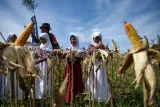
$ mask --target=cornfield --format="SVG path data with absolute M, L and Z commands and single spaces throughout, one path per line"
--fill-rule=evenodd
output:
M 143 92 L 142 83 L 141 81 L 141 86 L 137 89 L 135 89 L 135 84 L 136 84 L 134 80 L 135 78 L 135 73 L 133 65 L 121 76 L 117 76 L 117 72 L 121 63 L 123 62 L 124 54 L 114 53 L 106 59 L 105 60 L 105 69 L 107 74 L 107 78 L 109 82 L 110 89 L 112 94 L 109 102 L 107 103 L 101 103 L 95 102 L 94 105 L 96 107 L 105 107 L 103 106 L 110 107 L 143 107 Z M 13 103 L 13 107 L 34 107 L 38 105 L 37 107 L 50 107 L 54 104 L 56 100 L 60 100 L 61 99 L 57 99 L 56 93 L 64 79 L 63 76 L 66 63 L 66 59 L 60 58 L 56 56 L 55 56 L 51 58 L 53 60 L 49 63 L 52 65 L 48 65 L 48 72 L 51 72 L 51 75 L 52 79 L 47 81 L 51 81 L 52 86 L 50 95 L 48 95 L 49 93 L 47 92 L 48 97 L 47 95 L 44 99 L 38 100 L 37 101 L 34 97 L 30 97 L 28 101 L 24 101 L 24 94 L 23 92 L 21 97 L 17 98 L 17 95 L 15 98 L 15 102 L 11 102 Z M 77 107 L 91 107 L 91 103 L 89 99 L 89 94 L 85 87 L 84 89 L 84 90 L 81 96 L 80 95 L 80 100 L 73 102 L 72 106 Z M 160 107 L 160 71 L 160 66 L 154 64 L 154 69 L 156 73 L 157 85 L 156 93 L 155 98 L 154 107 Z M 0 97 L 0 106 L 3 107 L 8 107 L 12 105 L 11 103 L 9 92 L 6 92 L 5 95 Z M 88 73 L 87 75 L 86 69 L 88 69 L 83 66 L 82 67 L 83 73 L 83 78 L 84 88 L 86 83 Z M 31 81 L 31 77 L 26 77 L 25 80 L 26 84 L 30 85 Z M 67 107 L 71 105 L 67 105 L 63 102 L 62 106 Z M 56 72 L 57 76 L 53 77 Z M 82 62 L 82 66 L 83 65 L 83 60 Z M 29 96 L 34 96 L 34 94 L 32 95 Z

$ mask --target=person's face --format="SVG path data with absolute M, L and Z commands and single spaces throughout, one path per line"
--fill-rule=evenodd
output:
M 10 41 L 14 43 L 16 40 L 17 38 L 14 34 L 10 39 Z
M 44 38 L 40 38 L 40 42 L 43 44 L 44 44 L 48 41 Z
M 99 43 L 101 40 L 99 36 L 95 37 L 97 38 L 94 38 L 94 42 L 97 43 Z
M 70 39 L 70 41 L 73 46 L 76 45 L 76 37 L 72 36 Z
M 43 27 L 41 29 L 41 33 L 48 33 L 49 31 L 47 28 Z

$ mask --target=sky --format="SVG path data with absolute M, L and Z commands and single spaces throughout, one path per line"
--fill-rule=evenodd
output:
M 124 30 L 124 21 L 130 22 L 135 28 L 140 36 L 142 37 L 145 35 L 150 41 L 155 38 L 156 38 L 157 34 L 160 34 L 160 0 L 35 0 L 36 3 L 38 3 L 38 7 L 35 10 L 35 14 L 37 19 L 38 27 L 40 27 L 42 23 L 46 22 L 50 24 L 52 29 L 50 32 L 54 34 L 61 47 L 66 48 L 69 46 L 70 42 L 69 38 L 71 34 L 73 34 L 79 37 L 80 46 L 87 48 L 92 38 L 92 34 L 95 32 L 101 32 L 102 36 L 102 40 L 105 45 L 109 43 L 109 47 L 112 48 L 112 38 L 120 48 L 121 51 L 126 51 L 127 48 L 132 48 L 131 44 Z M 22 0 L 1 0 L 0 5 L 0 30 L 5 38 L 8 38 L 8 33 L 13 32 L 18 35 L 22 32 L 25 25 L 31 22 L 31 18 L 34 14 L 30 11 L 28 11 L 26 7 L 22 5 Z M 0 41 L 4 41 L 3 40 L 0 36 Z M 38 29 L 39 33 L 40 35 L 40 29 Z M 31 42 L 31 37 L 29 39 Z

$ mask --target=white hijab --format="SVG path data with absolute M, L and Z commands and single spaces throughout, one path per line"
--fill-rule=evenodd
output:
M 46 39 L 46 43 L 44 44 L 41 43 L 40 45 L 40 49 L 44 50 L 45 51 L 52 51 L 53 49 L 52 45 L 50 41 L 49 35 L 46 33 L 41 33 L 40 38 L 42 38 Z
M 14 33 L 12 32 L 8 34 L 7 42 L 10 42 L 10 40 L 15 34 L 16 38 L 18 36 Z
M 69 49 L 74 50 L 80 53 L 85 51 L 79 46 L 79 40 L 78 36 L 74 36 L 76 37 L 76 44 L 73 46 L 70 42 L 70 46 Z
M 94 38 L 99 37 L 101 40 L 102 42 L 102 36 L 100 32 L 94 32 L 92 35 L 92 39 L 90 44 L 94 45 L 92 46 L 97 46 L 99 44 L 94 42 Z

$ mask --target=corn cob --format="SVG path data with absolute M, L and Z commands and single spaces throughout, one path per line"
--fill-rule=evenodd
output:
M 15 42 L 15 44 L 20 46 L 24 46 L 31 33 L 34 26 L 34 24 L 33 23 L 29 23 L 24 29 L 22 33 L 20 34 Z
M 138 50 L 138 49 L 142 48 L 143 44 L 143 43 L 138 35 L 136 31 L 132 25 L 132 24 L 129 23 L 125 21 L 124 23 L 124 27 L 125 31 L 128 36 L 128 38 L 129 38 L 134 49 L 134 50 Z
M 148 41 L 146 37 L 145 36 L 146 42 L 147 43 L 143 43 L 139 37 L 136 31 L 133 26 L 129 23 L 125 22 L 124 24 L 124 28 L 128 36 L 135 51 L 133 52 L 128 53 L 125 58 L 123 65 L 120 68 L 118 73 L 120 74 L 126 70 L 131 64 L 133 61 L 134 63 L 134 68 L 136 75 L 136 79 L 137 85 L 136 83 L 136 88 L 138 87 L 142 78 L 145 84 L 143 88 L 144 88 L 144 105 L 148 105 L 147 104 L 151 106 L 154 102 L 154 98 L 156 87 L 156 78 L 154 70 L 151 64 L 149 59 L 150 57 L 148 56 L 151 51 L 151 50 L 145 47 L 143 51 L 143 46 L 148 47 L 149 47 L 149 43 L 146 41 Z M 157 52 L 152 51 L 154 54 Z M 149 97 L 148 95 L 149 92 Z M 140 49 L 141 51 L 139 51 Z M 148 87 L 150 88 L 147 88 Z

